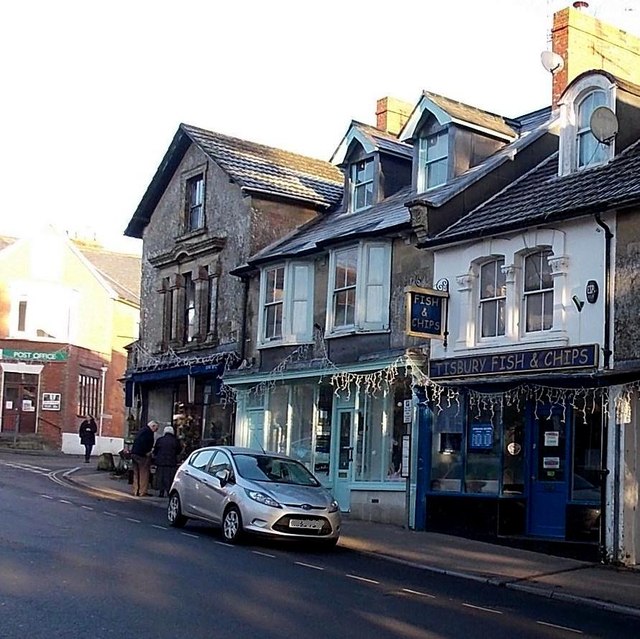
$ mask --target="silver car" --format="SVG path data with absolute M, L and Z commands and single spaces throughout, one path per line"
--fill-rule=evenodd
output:
M 230 446 L 214 446 L 195 450 L 178 469 L 170 490 L 167 514 L 170 525 L 181 528 L 191 518 L 205 521 L 221 527 L 225 541 L 236 543 L 245 532 L 301 540 L 310 540 L 334 547 L 340 535 L 341 517 L 338 504 L 331 494 L 305 466 L 296 460 L 280 454 Z

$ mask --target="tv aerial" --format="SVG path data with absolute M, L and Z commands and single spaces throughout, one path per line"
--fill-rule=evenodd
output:
M 619 125 L 617 117 L 613 111 L 609 107 L 603 106 L 599 106 L 594 109 L 590 119 L 590 129 L 595 138 L 601 143 L 608 145 L 613 141 L 617 134 L 619 129 Z
M 552 51 L 543 51 L 541 54 L 541 62 L 544 68 L 553 75 L 554 75 L 564 68 L 564 59 L 558 54 Z

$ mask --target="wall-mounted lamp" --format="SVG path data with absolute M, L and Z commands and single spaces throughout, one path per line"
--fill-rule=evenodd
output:
M 581 312 L 585 304 L 585 302 L 581 300 L 578 296 L 574 294 L 572 297 L 572 300 L 578 312 Z

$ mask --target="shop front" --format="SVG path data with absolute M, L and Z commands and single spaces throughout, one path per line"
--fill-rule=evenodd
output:
M 284 453 L 301 461 L 332 491 L 343 512 L 351 512 L 355 517 L 402 524 L 406 522 L 406 481 L 408 468 L 403 468 L 402 441 L 411 433 L 412 419 L 411 385 L 403 375 L 384 383 L 379 372 L 371 374 L 370 380 L 375 380 L 376 388 L 363 381 L 368 375 L 321 376 L 316 373 L 293 373 L 278 380 L 269 379 L 259 382 L 226 377 L 225 383 L 233 385 L 237 392 L 238 412 L 236 439 L 238 445 Z
M 593 375 L 597 361 L 597 347 L 591 345 L 575 349 L 548 349 L 510 353 L 508 359 L 501 356 L 470 357 L 431 362 L 431 385 L 425 393 L 427 443 L 425 447 L 426 470 L 418 499 L 424 499 L 425 525 L 427 529 L 481 538 L 526 539 L 587 545 L 597 554 L 602 533 L 601 525 L 606 459 L 606 422 L 608 391 Z M 506 366 L 513 369 L 507 373 L 497 370 Z

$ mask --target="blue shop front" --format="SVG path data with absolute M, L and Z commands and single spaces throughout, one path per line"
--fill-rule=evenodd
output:
M 604 502 L 603 482 L 606 476 L 606 417 L 608 406 L 607 380 L 598 371 L 598 345 L 587 344 L 572 347 L 513 351 L 430 361 L 426 384 L 419 390 L 421 444 L 416 508 L 418 528 L 421 520 L 427 530 L 502 541 L 528 547 L 561 545 L 566 553 L 596 558 L 602 547 L 601 513 Z

